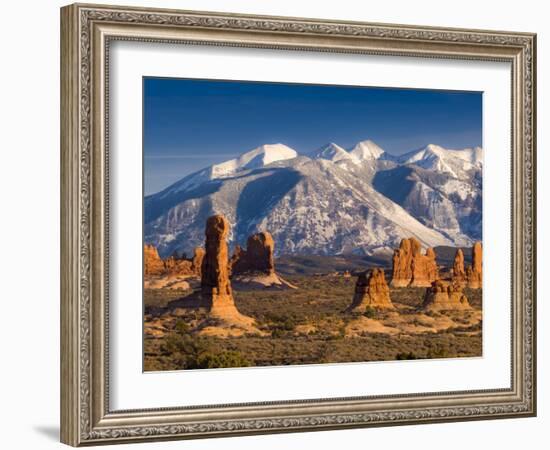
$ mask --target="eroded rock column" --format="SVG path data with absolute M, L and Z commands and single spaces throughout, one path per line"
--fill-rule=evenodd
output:
M 370 307 L 380 309 L 394 309 L 390 296 L 390 292 L 383 269 L 375 268 L 369 272 L 368 277 L 366 272 L 360 274 L 357 280 L 354 297 L 351 305 L 345 310 L 348 312 L 352 311 L 357 312 L 361 312 Z

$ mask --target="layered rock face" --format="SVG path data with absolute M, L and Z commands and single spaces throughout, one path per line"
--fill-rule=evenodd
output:
M 463 292 L 463 287 L 458 283 L 452 283 L 441 280 L 435 280 L 432 284 L 426 291 L 423 304 L 422 309 L 426 311 L 457 310 L 466 310 L 471 309 L 467 298 Z
M 410 238 L 401 240 L 400 248 L 395 250 L 392 261 L 393 265 L 391 286 L 396 287 L 427 287 L 438 278 L 438 268 L 436 262 L 436 256 L 434 250 L 429 247 L 424 255 L 421 252 L 421 247 L 419 241 L 414 238 Z
M 202 260 L 201 293 L 201 306 L 206 308 L 212 317 L 226 321 L 250 324 L 254 322 L 252 318 L 247 317 L 240 314 L 237 309 L 234 302 L 229 275 L 227 238 L 230 228 L 228 221 L 221 214 L 209 217 L 206 223 L 206 232 L 205 253 Z
M 145 276 L 158 275 L 162 274 L 165 270 L 164 261 L 161 259 L 155 246 L 149 245 L 144 245 L 144 272 Z
M 481 242 L 476 242 L 472 248 L 472 265 L 467 268 L 466 272 L 467 286 L 473 289 L 478 289 L 482 287 L 482 246 Z
M 237 275 L 249 272 L 260 272 L 266 275 L 271 275 L 275 273 L 274 254 L 274 240 L 269 232 L 261 232 L 248 237 L 246 250 L 237 245 L 234 254 L 231 260 L 231 271 L 232 275 Z
M 351 305 L 345 310 L 348 312 L 362 312 L 370 307 L 380 309 L 395 309 L 390 298 L 390 292 L 383 269 L 375 268 L 370 271 L 367 278 L 367 272 L 360 274 L 357 280 L 354 297 Z

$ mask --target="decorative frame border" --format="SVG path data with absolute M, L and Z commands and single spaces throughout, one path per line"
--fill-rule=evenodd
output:
M 535 153 L 536 149 L 536 34 L 395 25 L 138 8 L 75 4 L 61 9 L 61 402 L 61 441 L 74 446 L 165 439 L 191 438 L 451 421 L 536 416 L 536 185 Z M 110 411 L 108 393 L 108 238 L 108 81 L 109 43 L 113 40 L 123 40 L 386 55 L 506 61 L 512 64 L 512 384 L 511 389 L 296 401 L 132 411 Z

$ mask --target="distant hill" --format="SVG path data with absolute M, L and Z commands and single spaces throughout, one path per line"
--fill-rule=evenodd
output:
M 335 272 L 354 271 L 365 270 L 374 267 L 381 267 L 385 269 L 388 274 L 391 272 L 392 262 L 391 254 L 376 256 L 350 255 L 327 256 L 311 255 L 282 255 L 276 259 L 275 263 L 278 272 L 284 275 L 302 275 L 327 274 Z M 434 248 L 436 255 L 437 264 L 441 267 L 446 268 L 452 267 L 457 248 L 449 246 L 439 246 Z M 472 251 L 471 247 L 462 247 L 465 258 L 465 264 L 471 264 L 472 255 Z
M 375 257 L 355 255 L 321 256 L 312 255 L 304 256 L 283 255 L 276 259 L 275 263 L 277 272 L 286 275 L 302 275 L 325 274 L 337 272 L 365 270 L 371 267 L 391 267 L 391 257 Z

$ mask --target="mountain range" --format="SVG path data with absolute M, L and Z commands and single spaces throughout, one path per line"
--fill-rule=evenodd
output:
M 266 144 L 225 162 L 213 165 L 186 176 L 165 189 L 144 199 L 144 228 L 145 242 L 157 246 L 162 257 L 178 252 L 188 252 L 204 243 L 204 225 L 207 217 L 215 213 L 224 214 L 233 226 L 228 243 L 243 245 L 250 234 L 266 230 L 274 236 L 276 255 L 331 255 L 348 254 L 371 255 L 389 252 L 398 245 L 402 238 L 414 236 L 425 246 L 466 246 L 481 238 L 483 150 L 479 147 L 456 150 L 447 149 L 432 144 L 399 156 L 390 155 L 372 141 L 366 139 L 348 150 L 332 142 L 304 156 L 284 144 Z

